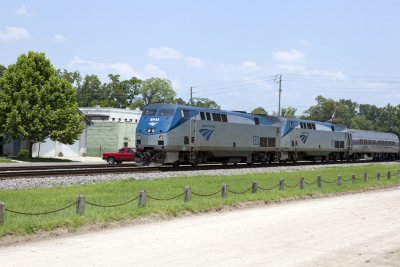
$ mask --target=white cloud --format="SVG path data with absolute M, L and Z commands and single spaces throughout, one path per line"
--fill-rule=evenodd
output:
M 318 76 L 333 80 L 346 80 L 347 78 L 345 74 L 340 71 L 330 71 L 312 70 L 305 70 L 302 74 L 306 76 L 314 76 L 312 77 Z
M 31 11 L 30 13 L 26 6 L 22 5 L 22 6 L 16 9 L 15 8 L 14 14 L 18 16 L 23 16 L 28 17 L 32 16 L 32 15 Z
M 67 40 L 65 36 L 60 34 L 57 34 L 53 36 L 52 39 L 53 42 L 60 43 L 66 42 L 66 40 Z
M 149 48 L 148 51 L 148 56 L 152 58 L 159 59 L 180 59 L 182 58 L 182 54 L 177 50 L 173 48 L 167 47 L 163 47 L 159 48 Z
M 118 74 L 124 79 L 129 79 L 133 77 L 137 77 L 140 78 L 141 76 L 134 70 L 132 66 L 127 63 L 103 63 L 87 60 L 82 59 L 76 56 L 75 56 L 69 64 L 70 67 L 73 68 L 78 69 L 91 74 L 96 74 L 101 76 L 105 76 L 111 73 L 114 74 Z
M 185 58 L 185 61 L 188 66 L 196 68 L 203 68 L 205 66 L 205 62 L 202 59 L 194 57 L 189 56 Z
M 296 49 L 292 49 L 288 51 L 278 51 L 273 53 L 273 55 L 276 61 L 283 63 L 295 63 L 304 62 L 305 58 L 304 54 L 300 51 Z
M 19 27 L 7 27 L 5 31 L 0 31 L 0 41 L 15 41 L 19 40 L 30 39 L 31 37 L 30 33 L 25 28 Z
M 147 64 L 144 69 L 144 73 L 145 77 L 149 77 L 148 78 L 152 77 L 167 78 L 167 74 L 156 65 L 152 64 Z

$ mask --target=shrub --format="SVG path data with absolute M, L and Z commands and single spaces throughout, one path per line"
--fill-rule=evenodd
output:
M 19 159 L 20 158 L 24 158 L 25 159 L 29 157 L 29 150 L 20 150 L 18 154 Z

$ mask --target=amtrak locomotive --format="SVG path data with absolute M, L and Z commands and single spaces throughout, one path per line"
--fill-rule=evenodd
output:
M 188 106 L 161 103 L 146 106 L 136 129 L 137 162 L 146 165 L 152 163 L 177 165 L 182 164 L 191 164 L 195 166 L 200 163 L 214 162 L 231 163 L 237 163 L 242 162 L 250 164 L 255 163 L 280 162 L 304 160 L 334 161 L 339 160 L 353 160 L 368 156 L 377 160 L 398 158 L 400 153 L 399 134 L 365 131 L 349 129 L 342 125 L 330 123 L 264 115 L 256 115 L 242 112 L 207 109 Z

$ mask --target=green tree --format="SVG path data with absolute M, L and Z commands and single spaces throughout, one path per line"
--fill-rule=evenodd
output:
M 296 118 L 297 116 L 295 114 L 297 110 L 296 108 L 292 107 L 288 107 L 286 108 L 282 108 L 281 113 L 283 117 L 292 118 Z
M 261 107 L 258 107 L 251 111 L 252 114 L 263 114 L 267 115 L 268 114 L 266 110 L 265 109 Z
M 4 66 L 0 64 L 0 78 L 2 76 L 4 72 L 7 68 Z
M 69 82 L 65 79 L 61 79 L 57 76 L 57 72 L 46 57 L 44 53 L 36 53 L 29 50 L 28 54 L 21 54 L 15 65 L 10 65 L 3 75 L 0 79 L 0 132 L 4 134 L 8 140 L 27 140 L 29 143 L 29 157 L 32 158 L 32 145 L 37 142 L 42 142 L 49 136 L 51 140 L 69 144 L 75 143 L 83 129 L 82 121 L 83 117 L 77 111 L 76 93 Z
M 304 112 L 304 114 L 303 118 L 312 120 L 321 121 L 327 121 L 331 119 L 333 114 L 335 113 L 336 105 L 334 100 L 325 98 L 322 96 L 317 96 L 316 100 L 318 105 L 312 106 Z
M 140 90 L 139 91 L 142 97 L 140 104 L 138 100 L 135 104 L 139 104 L 141 109 L 146 105 L 154 103 L 175 103 L 175 98 L 176 94 L 172 87 L 171 83 L 169 80 L 158 78 L 151 78 L 144 81 Z
M 79 71 L 76 70 L 72 72 L 67 71 L 69 70 L 63 69 L 64 70 L 58 69 L 57 72 L 57 76 L 61 79 L 63 78 L 67 80 L 74 88 L 78 90 L 81 85 L 82 79 L 82 77 Z
M 102 84 L 98 77 L 95 75 L 86 75 L 83 80 L 82 85 L 78 88 L 77 95 L 78 105 L 81 107 L 90 107 L 96 105 L 96 101 L 97 102 L 101 100 L 101 96 Z
M 119 108 L 125 108 L 132 103 L 140 92 L 140 88 L 142 81 L 134 77 L 129 80 L 120 81 L 120 75 L 109 74 L 108 77 L 110 78 L 111 82 L 107 84 L 107 91 L 110 95 L 111 99 L 116 103 L 112 106 Z
M 204 108 L 211 109 L 215 109 L 219 110 L 221 109 L 219 105 L 214 101 L 210 99 L 206 98 L 196 97 L 193 98 L 192 106 Z
M 371 121 L 367 120 L 366 116 L 358 115 L 353 118 L 352 117 L 351 123 L 351 127 L 352 129 L 369 130 L 373 130 L 373 125 Z

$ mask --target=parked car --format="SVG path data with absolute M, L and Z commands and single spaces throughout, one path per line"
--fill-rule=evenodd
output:
M 120 164 L 124 161 L 134 161 L 135 157 L 135 152 L 134 148 L 130 147 L 123 147 L 117 152 L 104 152 L 102 156 L 102 159 L 107 161 L 109 164 L 113 164 L 115 163 Z

